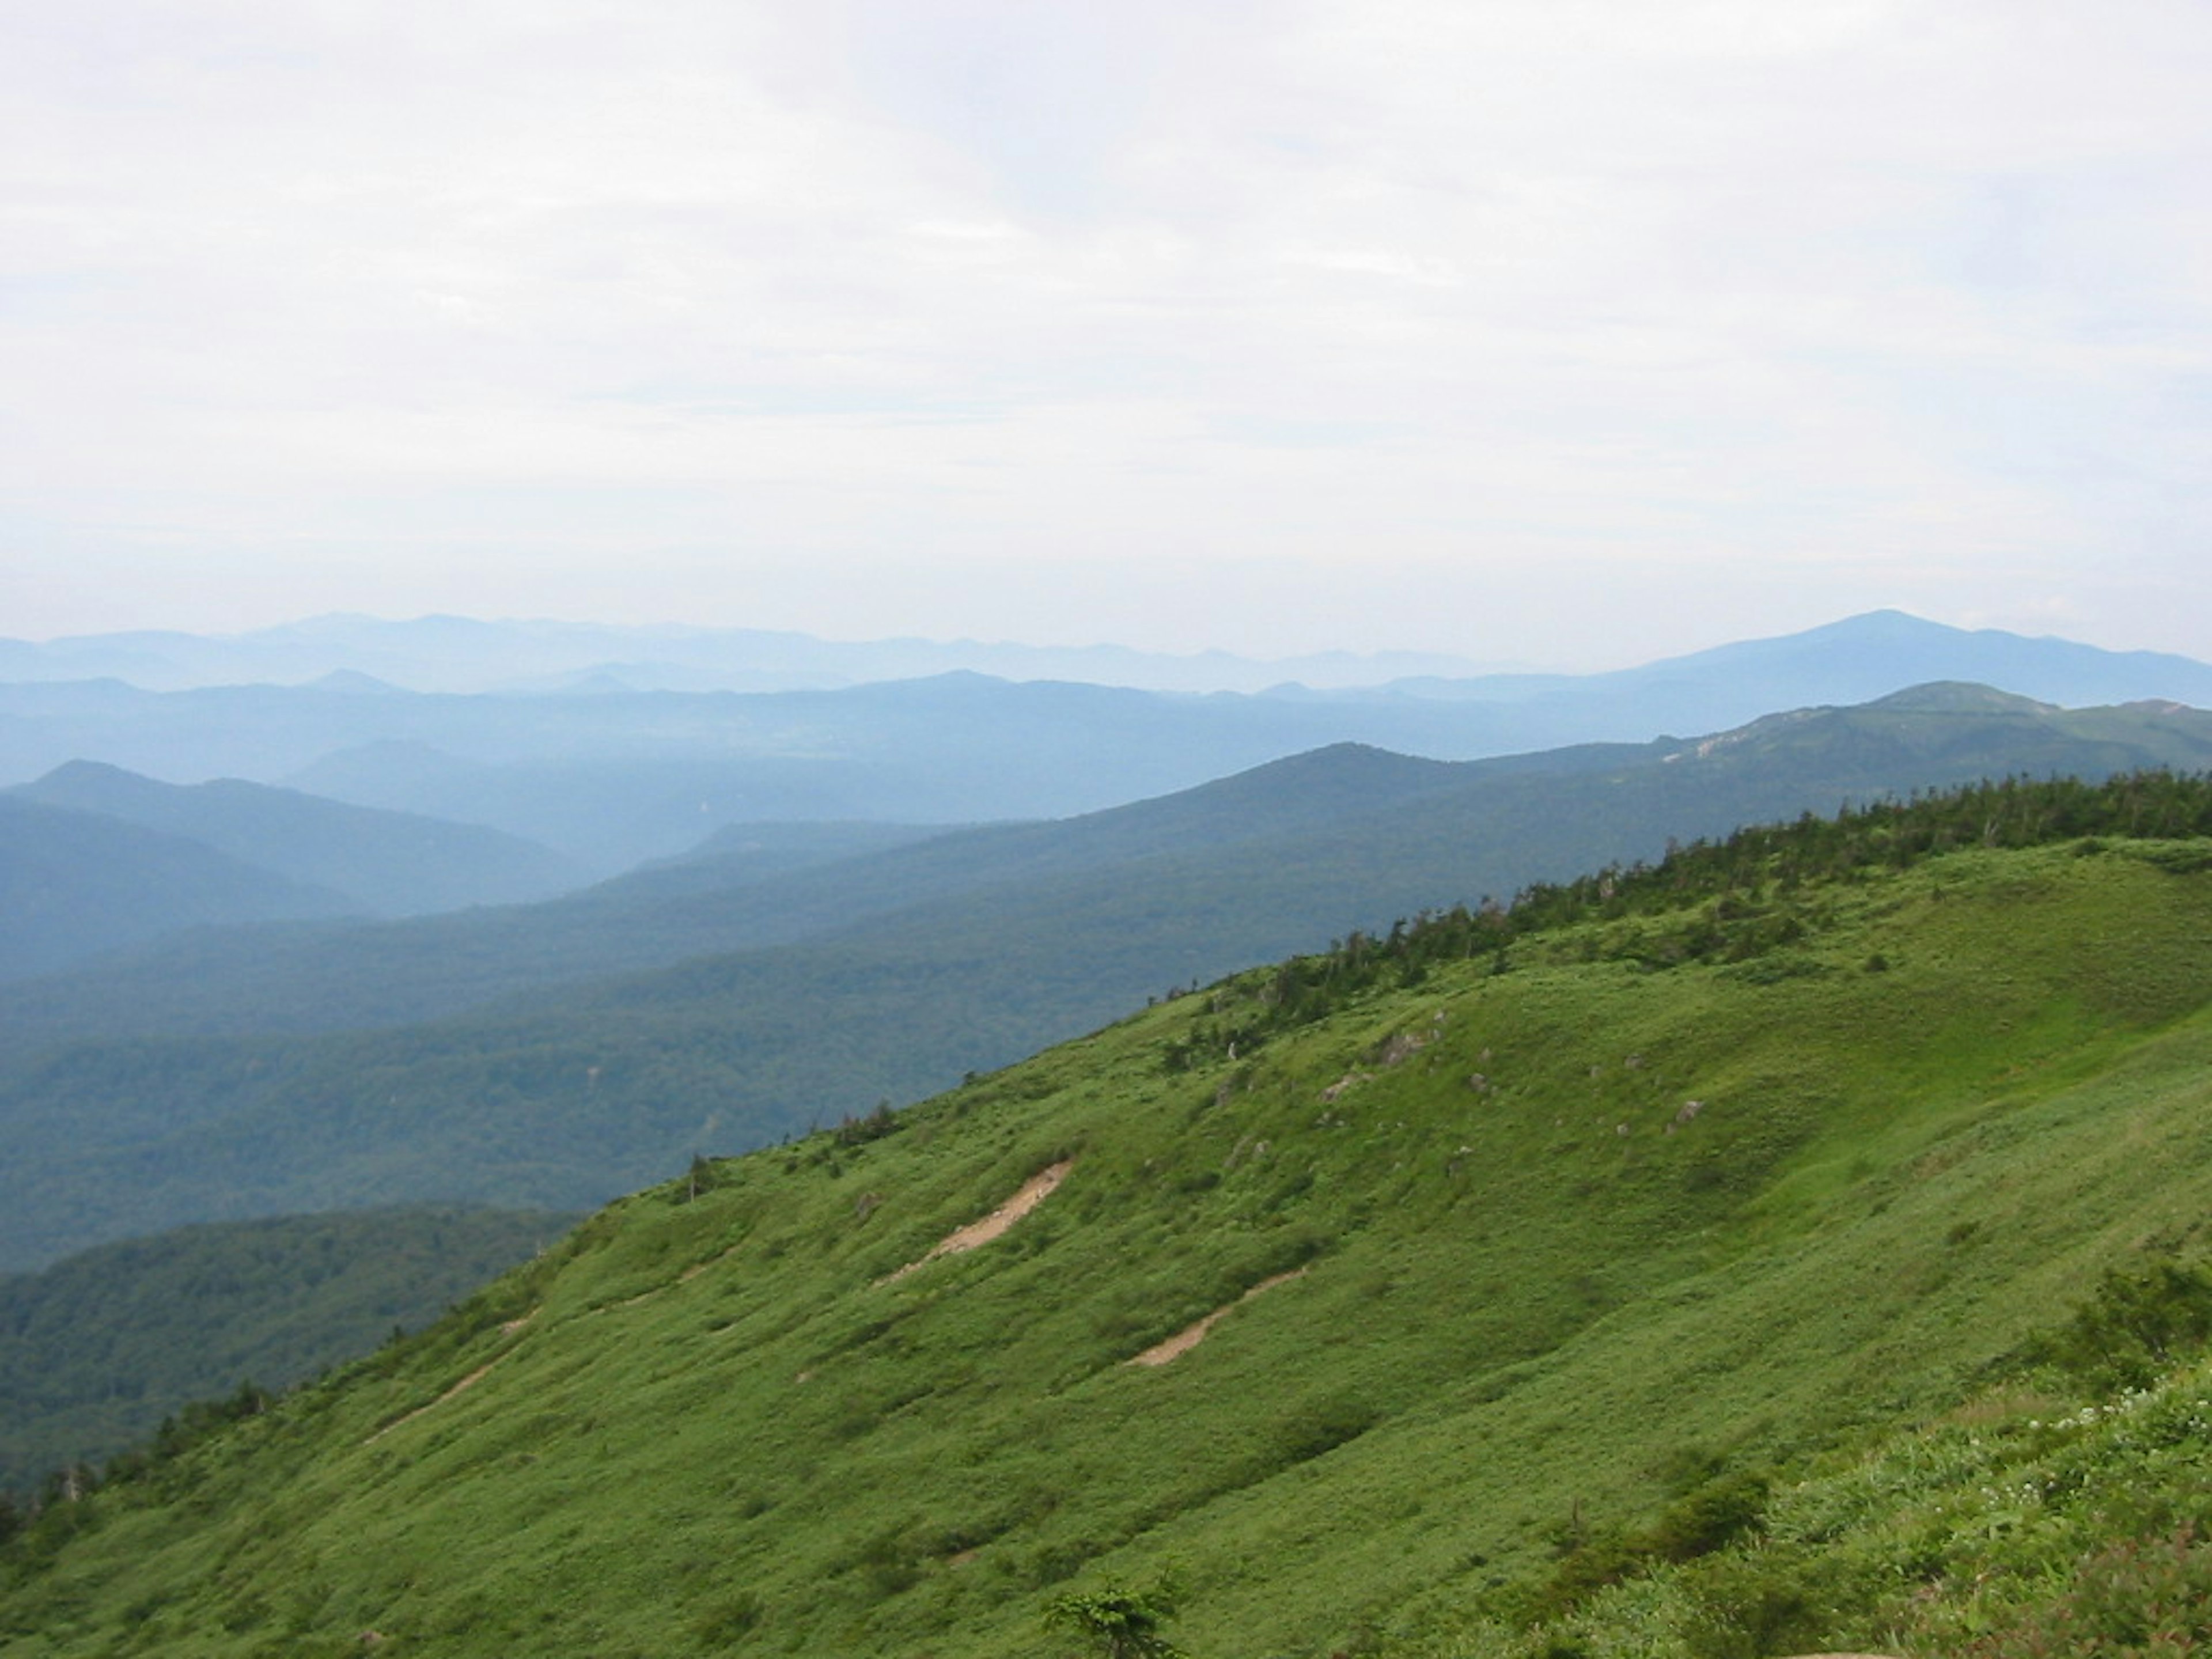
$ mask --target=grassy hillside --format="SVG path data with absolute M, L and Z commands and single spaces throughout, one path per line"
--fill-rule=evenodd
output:
M 106 1458 L 143 1441 L 170 1414 L 246 1384 L 284 1388 L 368 1350 L 400 1328 L 421 1328 L 457 1300 L 558 1237 L 574 1218 L 544 1213 L 417 1207 L 203 1224 L 103 1246 L 33 1274 L 0 1277 L 0 1492 L 29 1492 L 40 1478 L 69 1462 Z
M 2106 771 L 2147 754 L 2212 759 L 2212 717 L 2188 711 L 2055 710 L 1978 689 L 1938 689 L 1862 708 L 1784 716 L 1686 748 L 1572 751 L 1462 769 L 1354 749 L 1319 751 L 1183 794 L 1069 822 L 951 836 L 707 894 L 638 895 L 441 921 L 377 937 L 442 945 L 319 959 L 253 939 L 238 979 L 198 958 L 120 984 L 100 1018 L 166 1019 L 185 1036 L 58 1044 L 0 1068 L 0 1264 L 28 1267 L 96 1242 L 119 1222 L 100 1194 L 127 1171 L 136 1226 L 420 1199 L 579 1208 L 683 1167 L 694 1152 L 737 1151 L 922 1095 L 1099 1024 L 1156 994 L 1440 905 L 1469 903 L 1752 822 L 2006 768 Z M 599 984 L 538 988 L 489 1009 L 398 1029 L 295 1038 L 240 1026 L 282 1021 L 295 994 L 313 1002 L 335 959 L 342 1007 L 422 1008 L 479 975 L 495 985 L 520 961 L 542 972 L 668 937 L 703 944 L 717 930 L 808 926 L 818 931 L 768 948 L 723 951 Z M 0 996 L 27 1044 L 38 987 Z
M 1943 1653 L 2061 1593 L 2002 1551 L 2032 1522 L 2051 1561 L 2191 1517 L 2117 1514 L 2112 1488 L 2188 1493 L 2097 1428 L 2119 1384 L 2060 1363 L 2069 1320 L 2112 1267 L 2201 1251 L 2212 1159 L 2200 1127 L 2212 1085 L 2212 854 L 2198 835 L 2204 788 L 2145 781 L 2106 791 L 2009 789 L 1756 836 L 1528 896 L 1512 915 L 1464 913 L 1222 982 L 926 1103 L 706 1169 L 617 1204 L 436 1327 L 38 1521 L 6 1553 L 0 1632 L 10 1655 L 331 1653 L 560 1654 L 1050 1652 L 1040 1618 L 1055 1595 L 1178 1578 L 1177 1639 L 1194 1655 L 1765 1652 L 1856 1645 Z M 2071 1471 L 2015 1526 L 1989 1462 L 2016 1446 Z M 960 1254 L 932 1250 L 1046 1176 L 1057 1184 L 1000 1237 Z M 2212 1429 L 2166 1401 L 2154 1419 L 2169 1469 L 2212 1456 Z M 1201 1340 L 1164 1364 L 1129 1363 L 1212 1316 Z

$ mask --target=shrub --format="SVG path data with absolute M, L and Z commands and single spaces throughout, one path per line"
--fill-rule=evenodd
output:
M 1162 1627 L 1175 1613 L 1173 1587 L 1165 1582 L 1140 1592 L 1109 1579 L 1096 1591 L 1069 1591 L 1053 1599 L 1045 1610 L 1044 1620 L 1048 1628 L 1073 1632 L 1098 1659 L 1183 1659 L 1182 1651 L 1165 1638 Z
M 2063 1655 L 2070 1659 L 2149 1659 L 2199 1652 L 2212 1638 L 2212 1547 L 2199 1541 L 2194 1528 L 2185 1527 L 2168 1538 L 2123 1540 L 2082 1561 L 2071 1576 L 2071 1588 L 2054 1602 L 2017 1610 L 2003 1626 L 1974 1640 L 1964 1650 L 1968 1659 L 2039 1659 Z
M 1712 1552 L 1760 1525 L 1770 1483 L 1762 1474 L 1743 1473 L 1711 1480 L 1668 1507 L 1644 1541 L 1650 1552 L 1670 1561 L 1686 1561 Z
M 2161 1256 L 2131 1268 L 2108 1268 L 2093 1296 L 2063 1328 L 2031 1343 L 2023 1355 L 2030 1364 L 2047 1364 L 2100 1389 L 2141 1389 L 2185 1353 L 2203 1346 L 2212 1336 L 2212 1275 L 2202 1267 Z

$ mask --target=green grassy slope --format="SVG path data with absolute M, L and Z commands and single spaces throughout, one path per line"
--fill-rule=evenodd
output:
M 546 1213 L 417 1207 L 203 1224 L 96 1248 L 33 1274 L 0 1277 L 0 1492 L 29 1492 L 41 1477 L 70 1462 L 110 1457 L 143 1441 L 171 1413 L 251 1382 L 264 1388 L 283 1388 L 368 1350 L 398 1327 L 420 1328 L 492 1277 L 558 1237 L 574 1218 Z
M 442 1322 L 150 1472 L 50 1514 L 8 1554 L 0 1638 L 12 1654 L 338 1654 L 377 1632 L 381 1652 L 1004 1654 L 1040 1650 L 1039 1613 L 1055 1590 L 1178 1567 L 1186 1589 L 1178 1638 L 1199 1656 L 1478 1651 L 1556 1580 L 1560 1530 L 1650 1526 L 1690 1469 L 1800 1467 L 1867 1435 L 1940 1416 L 1996 1363 L 2145 1246 L 2193 1247 L 2212 1199 L 2212 1151 L 2200 1130 L 2212 1083 L 2212 866 L 2199 842 L 2070 842 L 1829 875 L 1812 831 L 1728 886 L 1666 900 L 1666 875 L 1588 896 L 1580 918 L 1455 961 L 1370 953 L 1243 975 L 975 1082 L 903 1115 L 717 1165 L 706 1191 L 681 1182 L 627 1199 Z M 1062 1162 L 1063 1183 L 994 1243 L 890 1276 Z M 1125 1362 L 1208 1313 L 1229 1310 L 1200 1344 L 1157 1369 Z M 1804 1644 L 1872 1615 L 1858 1605 L 1824 1609 Z M 1277 1018 L 1298 996 L 1333 1010 L 1308 1022 Z

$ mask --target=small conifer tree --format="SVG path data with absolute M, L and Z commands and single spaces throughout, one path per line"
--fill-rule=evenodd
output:
M 1146 1591 L 1134 1590 L 1110 1579 L 1095 1591 L 1070 1591 L 1055 1597 L 1044 1612 L 1048 1628 L 1070 1631 L 1085 1641 L 1087 1651 L 1101 1659 L 1188 1659 L 1184 1653 L 1164 1636 L 1162 1627 L 1175 1613 L 1173 1584 L 1164 1582 Z

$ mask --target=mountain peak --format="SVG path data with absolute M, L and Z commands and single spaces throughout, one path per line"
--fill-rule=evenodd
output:
M 308 682 L 308 688 L 315 690 L 348 696 L 402 696 L 402 689 L 386 680 L 357 670 L 339 668 Z
M 146 781 L 142 775 L 109 763 L 78 758 L 62 763 L 36 780 L 33 787 L 58 784 L 106 783 L 125 779 L 136 782 Z
M 1864 705 L 1873 710 L 1918 712 L 2046 714 L 2057 712 L 2057 706 L 1974 682 L 1937 680 L 1907 687 Z

